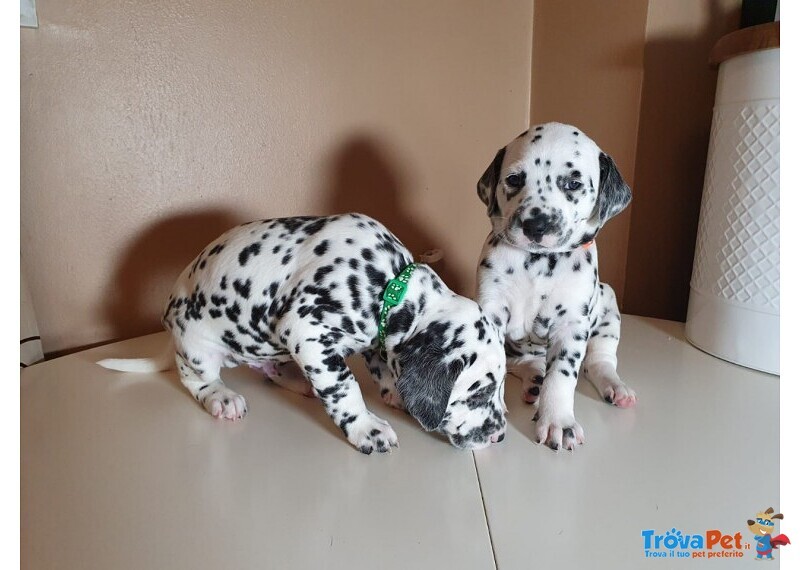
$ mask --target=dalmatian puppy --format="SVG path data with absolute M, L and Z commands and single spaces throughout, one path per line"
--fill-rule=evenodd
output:
M 590 138 L 573 126 L 549 122 L 529 129 L 499 151 L 477 184 L 478 195 L 486 207 L 493 228 L 484 245 L 478 269 L 479 303 L 504 335 L 509 365 L 516 367 L 523 379 L 523 400 L 535 405 L 535 440 L 556 450 L 562 447 L 571 450 L 584 441 L 584 431 L 574 416 L 574 393 L 580 368 L 607 402 L 626 409 L 636 404 L 636 394 L 622 382 L 616 371 L 621 319 L 612 288 L 598 280 L 598 254 L 594 239 L 604 224 L 628 205 L 632 195 L 614 163 Z
M 389 308 L 385 322 L 385 362 L 380 353 L 379 322 L 386 285 L 412 263 L 412 255 L 384 226 L 364 215 L 348 214 L 329 217 L 296 217 L 255 221 L 232 229 L 207 246 L 182 273 L 169 298 L 162 320 L 174 344 L 164 357 L 153 359 L 111 359 L 98 362 L 104 367 L 126 371 L 154 371 L 167 369 L 174 357 L 182 383 L 213 417 L 233 420 L 246 416 L 246 400 L 222 383 L 220 368 L 246 365 L 258 369 L 277 384 L 303 394 L 316 396 L 351 444 L 364 453 L 389 451 L 399 443 L 389 423 L 367 410 L 358 384 L 344 358 L 357 353 L 362 354 L 388 405 L 406 409 L 426 430 L 441 432 L 458 448 L 475 449 L 503 440 L 505 431 L 503 392 L 506 363 L 502 338 L 475 301 L 454 294 L 430 267 L 416 264 L 407 280 L 406 293 L 398 305 Z

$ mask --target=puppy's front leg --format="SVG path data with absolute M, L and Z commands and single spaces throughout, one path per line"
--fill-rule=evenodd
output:
M 585 354 L 589 332 L 589 323 L 585 320 L 568 322 L 551 331 L 547 352 L 547 368 L 539 399 L 537 412 L 534 417 L 535 425 L 535 438 L 538 443 L 545 443 L 554 450 L 561 448 L 572 450 L 578 444 L 582 444 L 584 440 L 583 429 L 574 417 L 574 395 L 580 366 Z
M 331 418 L 342 430 L 350 443 L 363 453 L 386 452 L 398 446 L 397 436 L 388 422 L 374 415 L 367 409 L 357 382 L 342 356 L 335 354 L 324 355 L 323 351 L 328 352 L 330 348 L 319 347 L 309 341 L 296 357 L 298 363 L 311 383 L 315 394 L 323 403 L 326 411 Z

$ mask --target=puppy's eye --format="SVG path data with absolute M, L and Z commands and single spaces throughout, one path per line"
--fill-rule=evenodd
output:
M 511 187 L 516 189 L 522 188 L 525 184 L 525 176 L 520 174 L 512 174 L 507 176 L 505 180 L 506 184 Z
M 576 179 L 571 179 L 566 182 L 565 186 L 565 190 L 571 191 L 575 191 L 581 188 L 583 185 L 581 181 Z

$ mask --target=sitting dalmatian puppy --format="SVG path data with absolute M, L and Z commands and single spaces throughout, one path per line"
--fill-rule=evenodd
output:
M 364 453 L 385 452 L 398 445 L 397 436 L 389 424 L 366 409 L 358 383 L 344 360 L 352 354 L 362 353 L 386 403 L 405 408 L 424 428 L 445 434 L 456 448 L 477 449 L 502 440 L 505 433 L 503 391 L 506 366 L 502 337 L 475 302 L 452 292 L 429 266 L 413 264 L 410 252 L 383 226 L 365 215 L 349 214 L 329 217 L 295 217 L 251 222 L 232 229 L 207 246 L 181 275 L 170 296 L 162 321 L 171 334 L 174 345 L 161 359 L 110 359 L 98 362 L 104 367 L 126 371 L 154 371 L 167 369 L 174 357 L 184 387 L 215 417 L 237 420 L 248 412 L 244 398 L 226 387 L 220 376 L 220 368 L 245 365 L 262 370 L 273 382 L 300 393 L 318 396 L 332 420 L 341 428 L 350 443 Z
M 493 229 L 484 245 L 478 270 L 479 303 L 504 334 L 509 365 L 519 366 L 523 380 L 523 400 L 536 406 L 535 440 L 556 450 L 562 447 L 570 450 L 584 441 L 583 429 L 574 417 L 574 393 L 580 367 L 606 401 L 623 408 L 635 406 L 636 394 L 619 379 L 616 369 L 621 320 L 613 289 L 598 280 L 598 256 L 594 238 L 604 224 L 628 205 L 632 195 L 612 160 L 587 136 L 571 125 L 548 123 L 531 128 L 500 150 L 477 184 L 478 195 L 486 205 Z

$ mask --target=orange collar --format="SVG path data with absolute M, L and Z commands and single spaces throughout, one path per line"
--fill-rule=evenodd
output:
M 594 240 L 593 240 L 581 245 L 582 248 L 588 250 L 594 242 Z

